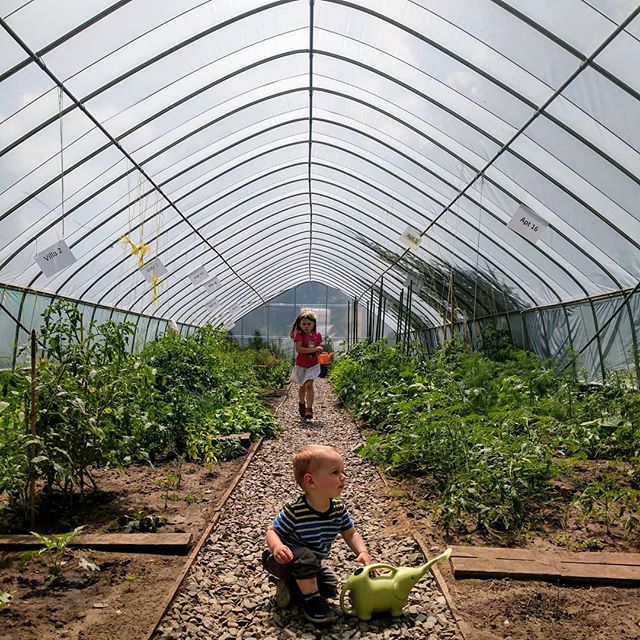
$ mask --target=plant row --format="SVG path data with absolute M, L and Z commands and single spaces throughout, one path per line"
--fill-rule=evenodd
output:
M 550 497 L 550 478 L 569 468 L 575 460 L 620 460 L 626 465 L 622 483 L 605 477 L 586 487 L 578 499 L 584 511 L 597 515 L 608 526 L 614 520 L 631 531 L 638 528 L 640 473 L 640 394 L 612 376 L 604 387 L 589 387 L 561 376 L 531 353 L 507 347 L 491 358 L 479 352 L 468 352 L 461 340 L 446 341 L 432 357 L 415 351 L 410 356 L 381 342 L 359 344 L 337 362 L 332 371 L 331 381 L 340 398 L 371 431 L 361 454 L 384 465 L 391 472 L 423 477 L 428 490 L 424 501 L 434 508 L 446 530 L 518 530 L 534 520 Z
M 0 412 L 0 497 L 10 509 L 25 510 L 29 483 L 34 477 L 45 492 L 56 490 L 70 497 L 95 485 L 92 468 L 121 466 L 136 462 L 151 462 L 171 455 L 211 463 L 229 453 L 229 444 L 215 438 L 219 435 L 249 431 L 253 437 L 274 435 L 278 427 L 274 418 L 259 397 L 270 389 L 284 385 L 290 364 L 267 350 L 241 350 L 230 342 L 224 332 L 205 326 L 188 337 L 168 334 L 147 345 L 140 354 L 131 355 L 129 346 L 134 334 L 134 325 L 123 323 L 86 324 L 76 305 L 60 300 L 45 310 L 40 334 L 41 350 L 37 365 L 36 387 L 35 438 L 31 433 L 31 377 L 20 372 L 3 372 Z

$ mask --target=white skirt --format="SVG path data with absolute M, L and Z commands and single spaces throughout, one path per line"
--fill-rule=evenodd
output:
M 319 364 L 306 368 L 295 365 L 291 374 L 290 379 L 301 387 L 309 380 L 314 380 L 319 377 L 321 369 Z

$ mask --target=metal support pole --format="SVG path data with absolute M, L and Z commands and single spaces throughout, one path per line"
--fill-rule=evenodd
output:
M 31 369 L 30 392 L 30 429 L 32 442 L 29 448 L 30 455 L 29 466 L 29 496 L 30 526 L 33 531 L 35 528 L 35 488 L 36 484 L 34 460 L 36 456 L 36 440 L 37 436 L 36 427 L 37 384 L 36 352 L 37 346 L 36 332 L 32 328 L 31 335 Z
M 396 343 L 400 342 L 401 323 L 402 319 L 402 311 L 404 294 L 404 290 L 401 290 L 400 295 L 398 306 L 397 318 L 396 337 Z

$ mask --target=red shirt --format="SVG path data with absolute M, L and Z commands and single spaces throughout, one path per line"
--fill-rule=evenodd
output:
M 294 343 L 300 342 L 302 347 L 307 348 L 315 347 L 321 345 L 322 341 L 321 333 L 317 332 L 313 332 L 309 334 L 306 334 L 301 331 L 296 331 L 293 336 Z M 304 368 L 309 368 L 318 364 L 318 358 L 317 353 L 301 353 L 296 355 L 295 364 Z

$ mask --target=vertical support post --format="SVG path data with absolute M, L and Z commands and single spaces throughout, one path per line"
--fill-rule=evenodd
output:
M 367 331 L 367 336 L 370 341 L 373 341 L 373 310 L 374 294 L 374 290 L 372 286 L 371 290 L 368 316 Z
M 566 305 L 562 304 L 561 307 L 563 311 L 567 328 L 567 332 L 570 348 L 572 352 L 574 351 L 574 346 L 572 333 L 570 324 L 569 317 L 567 310 Z M 577 382 L 577 370 L 575 358 L 574 358 L 573 353 L 571 359 L 572 365 L 572 373 L 573 383 Z
M 358 304 L 358 300 L 355 296 L 353 301 L 354 315 L 354 344 L 357 344 L 359 335 L 359 321 Z
M 267 348 L 271 344 L 270 329 L 270 311 L 271 311 L 269 302 L 267 302 L 266 305 L 267 327 L 267 331 L 266 340 Z M 242 332 L 244 335 L 244 322 L 245 316 L 242 316 Z
M 378 301 L 378 306 L 376 322 L 375 335 L 375 339 L 376 341 L 380 339 L 381 321 L 382 308 L 383 298 L 383 280 L 381 277 L 380 283 Z
M 629 305 L 630 298 L 626 301 L 626 305 L 629 317 L 631 335 L 633 347 L 632 348 L 632 356 L 633 354 L 637 385 L 640 390 L 640 357 L 638 343 L 638 339 L 636 335 L 635 326 L 630 304 Z
M 413 287 L 413 281 L 410 281 L 407 292 L 407 301 L 405 319 L 405 327 L 404 350 L 407 355 L 409 352 L 410 330 L 411 326 L 411 311 L 412 307 Z
M 450 323 L 451 339 L 453 340 L 454 336 L 455 306 L 454 281 L 454 274 L 452 269 L 450 270 L 449 293 L 450 317 Z
M 30 446 L 29 477 L 29 500 L 30 520 L 31 530 L 35 529 L 35 486 L 36 482 L 35 473 L 35 466 L 33 462 L 36 456 L 36 439 L 37 435 L 36 428 L 36 416 L 37 386 L 36 351 L 37 347 L 36 332 L 32 328 L 31 335 L 31 370 L 30 393 L 30 429 L 32 442 Z
M 401 290 L 400 295 L 398 306 L 397 318 L 396 337 L 396 343 L 400 342 L 401 323 L 402 317 L 402 311 L 404 294 L 404 290 Z
M 593 300 L 589 297 L 588 302 L 590 306 L 594 323 L 597 351 L 598 349 L 598 355 L 600 362 L 600 367 L 602 378 L 604 384 L 606 377 L 606 373 L 604 360 L 604 356 L 602 348 L 602 344 L 600 338 L 600 331 L 598 319 Z

